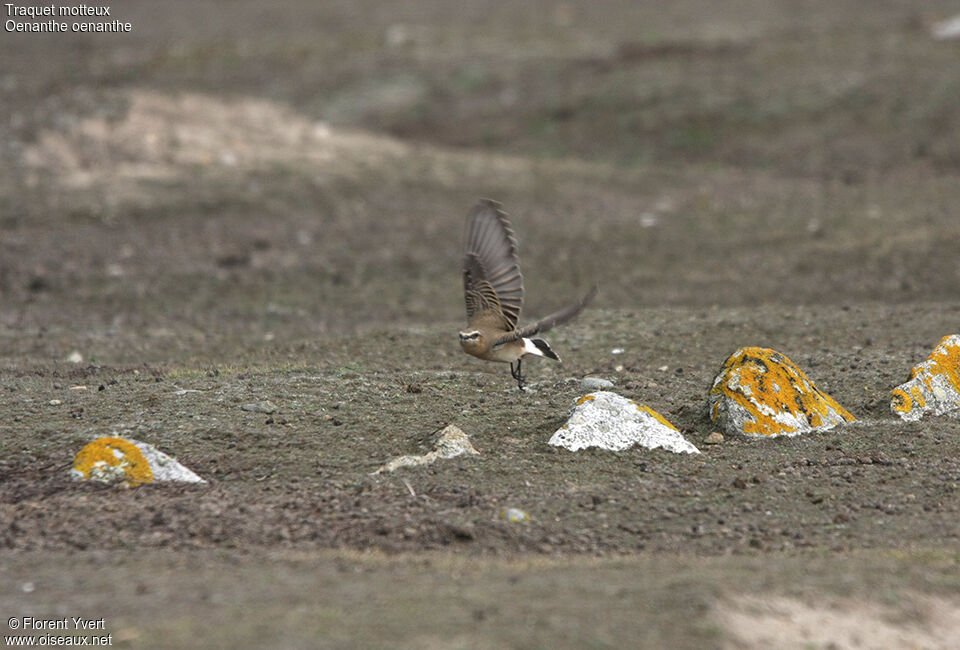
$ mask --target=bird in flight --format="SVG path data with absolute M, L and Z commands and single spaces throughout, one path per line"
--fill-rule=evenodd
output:
M 463 265 L 463 276 L 468 326 L 459 335 L 460 345 L 466 353 L 484 360 L 509 363 L 512 375 L 521 390 L 525 387 L 520 365 L 524 356 L 530 354 L 560 361 L 559 357 L 544 339 L 530 338 L 574 318 L 596 294 L 596 285 L 580 301 L 522 328 L 517 327 L 524 296 L 523 278 L 519 267 L 518 246 L 507 215 L 496 200 L 481 199 L 468 216 L 465 231 L 465 253 Z

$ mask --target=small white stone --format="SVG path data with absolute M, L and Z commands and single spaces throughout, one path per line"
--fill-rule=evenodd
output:
M 83 357 L 79 351 L 74 350 L 67 356 L 65 360 L 71 363 L 78 364 L 83 362 Z
M 529 514 L 522 510 L 517 508 L 504 508 L 500 514 L 500 518 L 511 523 L 522 523 L 530 520 Z

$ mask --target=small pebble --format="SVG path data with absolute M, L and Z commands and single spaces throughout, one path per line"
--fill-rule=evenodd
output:
M 614 383 L 605 379 L 594 377 L 584 377 L 580 383 L 580 389 L 587 391 L 604 390 L 614 388 Z
M 704 444 L 714 445 L 722 443 L 725 437 L 718 431 L 713 431 L 704 438 Z
M 517 508 L 504 508 L 500 514 L 500 518 L 511 523 L 517 523 L 526 522 L 530 520 L 529 514 L 522 510 Z
M 267 414 L 267 415 L 275 413 L 278 409 L 273 403 L 268 400 L 246 404 L 241 406 L 241 410 L 251 412 Z
M 62 401 L 58 399 L 53 399 L 49 401 L 49 405 L 54 406 L 56 406 L 62 404 Z

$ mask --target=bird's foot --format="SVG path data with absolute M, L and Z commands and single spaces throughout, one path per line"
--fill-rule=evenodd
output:
M 513 363 L 510 364 L 512 377 L 516 380 L 518 385 L 518 389 L 522 391 L 525 389 L 525 382 L 521 372 L 521 363 L 518 359 L 515 369 Z

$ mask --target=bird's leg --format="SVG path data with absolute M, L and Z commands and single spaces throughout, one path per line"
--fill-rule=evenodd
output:
M 514 364 L 512 363 L 510 364 L 512 377 L 517 380 L 519 389 L 522 390 L 524 389 L 524 382 L 521 370 L 521 366 L 522 360 L 518 359 L 516 363 L 516 369 L 514 369 Z

